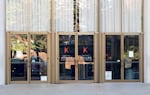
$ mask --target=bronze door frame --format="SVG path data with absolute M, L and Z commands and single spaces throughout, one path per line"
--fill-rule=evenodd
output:
M 97 51 L 95 49 L 96 45 L 95 47 L 96 43 L 95 45 L 96 41 L 96 37 L 95 33 L 57 33 L 57 51 L 56 49 L 57 53 L 57 62 L 56 66 L 57 70 L 56 83 L 64 83 L 79 82 L 96 82 L 97 80 L 97 75 L 98 77 L 97 72 L 97 67 L 96 54 L 98 53 L 94 52 Z M 59 70 L 59 36 L 62 35 L 74 35 L 75 37 L 75 80 L 61 80 L 59 79 L 60 75 Z M 93 42 L 94 42 L 93 46 L 94 44 L 93 48 L 94 50 L 93 49 L 94 55 L 93 56 L 94 58 L 93 63 L 94 61 L 93 65 L 94 63 L 94 80 L 79 80 L 78 77 L 78 71 L 79 73 L 78 68 L 78 62 L 77 64 L 78 60 L 78 36 L 80 35 L 93 35 Z
M 48 41 L 50 38 L 50 33 L 44 32 L 31 32 L 33 33 L 29 32 L 7 32 L 7 39 L 8 37 L 7 42 L 7 56 L 6 60 L 7 64 L 6 65 L 7 74 L 6 78 L 7 76 L 6 80 L 7 79 L 6 81 L 8 84 L 13 83 L 44 83 L 51 82 L 50 75 L 51 77 L 51 73 L 50 70 L 51 72 L 51 67 L 49 63 L 50 63 L 50 46 L 51 42 L 48 42 Z M 14 81 L 11 80 L 11 63 L 10 65 L 11 61 L 10 62 L 11 58 L 10 52 L 11 48 L 11 37 L 9 36 L 13 35 L 17 35 L 18 33 L 19 35 L 22 34 L 27 35 L 27 39 L 28 43 L 27 48 L 27 60 L 28 60 L 26 64 L 27 64 L 27 77 L 26 75 L 27 79 L 28 80 L 22 81 L 18 80 Z M 30 37 L 32 34 L 35 35 L 45 35 L 47 37 L 47 43 L 46 41 L 47 45 L 47 68 L 46 66 L 47 70 L 46 70 L 47 72 L 47 79 L 46 81 L 38 80 L 31 80 L 31 69 L 30 58 L 31 56 L 30 51 L 31 45 L 30 41 Z
M 102 78 L 103 82 L 143 82 L 143 34 L 141 33 L 104 33 L 102 34 L 103 36 L 102 40 L 103 38 L 102 44 L 103 42 L 102 52 L 103 56 L 102 59 L 103 57 L 102 61 L 103 77 L 103 80 Z M 105 57 L 106 55 L 105 50 L 106 52 L 106 45 L 105 47 L 106 43 L 106 36 L 108 35 L 116 35 L 120 36 L 120 42 L 121 52 L 120 50 L 121 54 L 120 53 L 121 57 L 121 71 L 120 69 L 121 73 L 121 79 L 105 80 L 105 71 L 106 67 L 105 65 L 106 61 Z M 124 51 L 124 37 L 127 36 L 131 36 L 134 35 L 139 37 L 139 79 L 137 80 L 133 79 L 135 80 L 125 80 L 124 77 L 124 63 L 123 59 Z

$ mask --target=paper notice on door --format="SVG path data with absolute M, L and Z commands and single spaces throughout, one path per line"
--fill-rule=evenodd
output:
M 41 81 L 47 81 L 47 76 L 41 76 Z
M 112 80 L 112 71 L 106 71 L 105 74 L 105 80 Z
M 129 57 L 134 57 L 134 51 L 129 51 Z

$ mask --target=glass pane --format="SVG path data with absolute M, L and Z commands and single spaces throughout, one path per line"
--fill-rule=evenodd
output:
M 36 80 L 47 81 L 47 36 L 45 35 L 39 35 L 33 34 L 35 35 L 31 35 L 31 41 L 30 41 L 31 43 L 30 56 L 31 72 L 31 80 Z
M 121 32 L 121 8 L 122 10 L 121 5 L 121 1 L 123 0 L 100 0 L 100 8 L 101 6 L 100 10 L 100 14 L 101 22 L 100 21 L 101 25 L 100 23 L 101 31 L 104 32 Z M 131 0 L 127 0 L 125 1 L 129 1 Z
M 79 12 L 78 17 L 79 15 L 78 19 L 79 17 L 79 23 L 78 21 L 79 25 L 79 32 L 96 32 L 97 30 L 97 0 L 78 0 L 79 4 Z
M 78 36 L 78 79 L 81 80 L 93 80 L 94 78 L 94 57 L 93 59 L 94 55 L 94 43 L 93 36 L 91 35 L 82 35 Z
M 105 55 L 106 61 L 106 67 L 105 76 L 105 80 L 107 80 L 120 79 L 121 77 L 121 60 L 120 62 L 121 57 L 121 53 L 120 50 L 121 52 L 120 48 L 121 50 L 120 45 L 120 36 L 114 35 L 110 35 L 112 36 L 106 36 L 106 57 Z
M 54 8 L 55 12 L 55 31 L 58 32 L 74 32 L 74 3 L 75 5 L 74 1 L 76 0 L 54 0 L 55 2 Z
M 142 32 L 142 2 L 145 0 L 122 0 L 122 31 L 125 32 Z
M 75 80 L 75 61 L 74 63 L 75 57 L 75 36 L 73 35 L 60 35 L 59 38 L 59 58 L 60 56 L 59 62 L 60 80 Z
M 27 2 L 27 0 L 7 0 L 6 11 L 6 30 L 9 31 L 16 31 L 20 32 L 27 31 L 27 17 L 28 19 L 27 14 L 28 7 Z
M 41 32 L 39 31 L 45 32 L 49 32 L 50 30 L 50 1 L 52 0 L 30 0 L 30 31 L 37 32 Z
M 16 35 L 11 35 L 10 37 L 11 45 L 11 49 L 10 47 L 11 51 L 11 81 L 23 81 L 27 80 L 27 58 L 28 60 L 27 51 L 28 42 L 27 39 L 27 35 L 23 34 L 14 34 Z
M 125 36 L 124 41 L 124 45 L 125 43 L 124 48 L 124 76 L 125 80 L 128 80 L 139 79 L 139 37 L 137 36 Z
M 45 32 L 50 31 L 50 1 L 52 0 L 7 0 L 6 11 L 6 30 L 9 31 L 26 32 L 30 27 L 30 31 L 38 32 L 40 31 Z

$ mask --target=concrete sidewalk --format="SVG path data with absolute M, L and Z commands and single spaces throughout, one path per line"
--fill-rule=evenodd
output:
M 0 86 L 0 95 L 150 95 L 150 84 L 138 83 L 95 83 L 83 84 L 76 83 L 78 84 L 13 84 L 2 86 Z

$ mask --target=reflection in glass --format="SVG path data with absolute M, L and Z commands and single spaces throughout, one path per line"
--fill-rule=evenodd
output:
M 124 76 L 125 80 L 128 80 L 139 79 L 139 37 L 137 36 L 125 36 L 124 41 L 124 45 L 125 43 L 124 48 Z
M 11 55 L 10 53 L 11 57 L 11 81 L 23 81 L 27 80 L 27 57 L 28 59 L 27 52 L 27 47 L 28 43 L 27 39 L 27 35 L 23 34 L 14 34 L 16 35 L 11 35 L 10 37 L 11 45 L 11 49 L 10 47 L 11 51 Z
M 59 58 L 60 56 L 59 63 L 59 64 L 60 69 L 59 67 L 60 74 L 59 72 L 60 76 L 60 80 L 75 80 L 75 64 L 74 59 L 75 61 L 74 57 L 75 59 L 75 39 L 74 35 L 60 35 L 59 38 Z
M 31 71 L 31 80 L 36 80 L 47 81 L 47 36 L 45 35 L 31 35 L 31 42 L 30 40 L 31 44 L 30 55 Z
M 93 60 L 94 62 L 93 58 L 94 52 L 93 45 L 94 47 L 93 36 L 91 35 L 80 35 L 82 36 L 78 36 L 78 79 L 81 80 L 93 80 L 94 78 L 94 66 L 93 62 L 94 64 Z
M 112 36 L 106 36 L 106 57 L 105 55 L 106 59 L 106 69 L 105 74 L 106 74 L 105 77 L 106 80 L 120 79 L 121 78 L 120 74 L 121 74 L 120 68 L 121 69 L 120 61 L 121 57 L 120 59 L 121 54 L 120 49 L 120 36 L 114 35 L 110 35 Z M 108 73 L 109 75 L 110 76 L 106 76 Z

